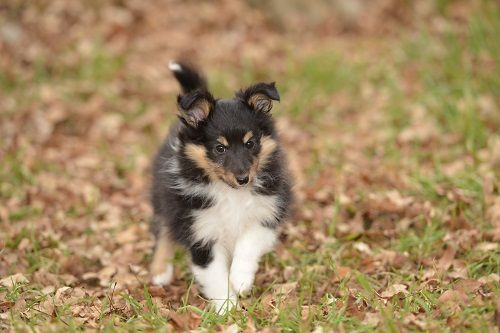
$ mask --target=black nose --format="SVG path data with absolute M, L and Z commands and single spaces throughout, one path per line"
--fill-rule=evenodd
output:
M 248 175 L 244 175 L 242 176 L 236 176 L 236 181 L 237 179 L 238 184 L 243 185 L 248 183 L 249 179 Z

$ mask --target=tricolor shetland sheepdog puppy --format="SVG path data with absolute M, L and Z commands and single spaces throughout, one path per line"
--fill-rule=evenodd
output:
M 178 243 L 190 252 L 192 272 L 205 297 L 209 299 L 218 312 L 225 312 L 236 303 L 237 295 L 251 290 L 261 256 L 272 249 L 278 235 L 277 228 L 289 214 L 292 198 L 291 183 L 284 156 L 271 115 L 272 101 L 279 101 L 280 97 L 274 83 L 258 83 L 237 92 L 232 99 L 215 99 L 208 90 L 205 78 L 191 66 L 180 63 L 170 63 L 170 69 L 182 87 L 182 93 L 178 97 L 179 120 L 172 128 L 156 157 L 153 167 L 152 204 L 154 212 L 152 228 L 156 241 L 151 268 L 152 282 L 158 285 L 166 285 L 173 279 L 173 244 Z

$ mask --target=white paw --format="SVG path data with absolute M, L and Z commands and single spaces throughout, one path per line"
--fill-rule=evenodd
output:
M 230 280 L 231 286 L 236 293 L 240 294 L 244 294 L 248 293 L 251 289 L 253 285 L 254 279 L 254 275 L 255 275 L 253 271 L 232 269 L 230 275 Z
M 164 286 L 170 284 L 173 278 L 173 274 L 174 270 L 172 264 L 168 264 L 166 267 L 165 271 L 152 277 L 152 283 L 159 286 Z
M 211 302 L 211 306 L 216 313 L 220 315 L 224 315 L 236 306 L 236 297 L 235 295 L 231 295 L 228 299 L 213 299 L 209 302 Z

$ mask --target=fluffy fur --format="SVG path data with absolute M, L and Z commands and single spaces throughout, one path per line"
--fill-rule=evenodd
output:
M 234 305 L 238 293 L 245 293 L 251 289 L 261 256 L 272 249 L 277 237 L 277 228 L 288 215 L 292 199 L 290 179 L 286 170 L 284 157 L 270 113 L 273 100 L 279 100 L 279 95 L 274 83 L 259 83 L 240 91 L 231 99 L 215 99 L 208 90 L 206 82 L 202 75 L 191 66 L 180 63 L 170 63 L 169 67 L 182 87 L 182 93 L 178 97 L 179 121 L 172 127 L 153 164 L 152 202 L 154 213 L 152 229 L 156 237 L 156 243 L 151 269 L 153 283 L 161 285 L 169 284 L 173 276 L 172 258 L 174 253 L 172 247 L 174 243 L 180 244 L 190 251 L 192 271 L 205 296 L 211 300 L 217 311 L 224 311 Z

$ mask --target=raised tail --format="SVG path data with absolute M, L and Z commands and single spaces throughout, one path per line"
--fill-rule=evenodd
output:
M 169 62 L 169 68 L 172 72 L 180 84 L 183 92 L 185 94 L 197 89 L 207 89 L 207 83 L 205 78 L 196 68 L 191 65 L 185 63 L 174 61 Z

